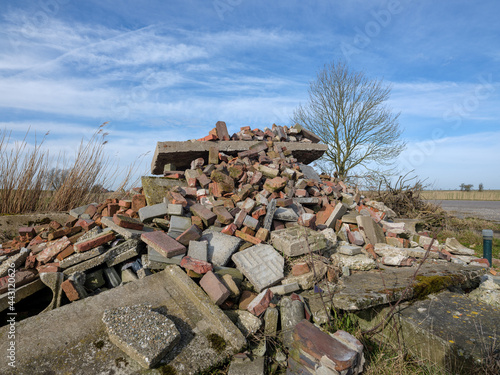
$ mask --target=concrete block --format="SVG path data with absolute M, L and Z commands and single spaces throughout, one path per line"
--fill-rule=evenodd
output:
M 204 261 L 208 261 L 207 253 L 208 243 L 207 241 L 190 241 L 189 244 L 188 251 L 187 255 L 194 259 L 202 260 Z
M 328 243 L 325 237 L 321 232 L 317 232 L 309 228 L 296 226 L 294 227 L 278 230 L 271 232 L 271 239 L 274 247 L 288 256 L 297 256 L 309 253 L 309 249 L 312 252 L 323 250 L 327 248 Z
M 108 335 L 111 341 L 130 357 L 139 363 L 143 367 L 148 369 L 154 367 L 171 350 L 177 345 L 181 338 L 181 335 L 177 329 L 173 321 L 161 314 L 151 310 L 151 306 L 145 305 L 135 305 L 106 310 L 103 315 L 102 320 L 105 324 Z
M 104 274 L 104 276 L 109 286 L 113 288 L 119 286 L 121 283 L 121 279 L 114 267 L 108 267 L 103 270 Z
M 183 214 L 184 209 L 182 205 L 180 204 L 173 204 L 171 203 L 167 205 L 167 214 L 170 215 L 175 215 L 182 216 Z
M 192 223 L 190 218 L 181 216 L 172 215 L 170 218 L 170 226 L 167 234 L 171 237 L 175 239 L 190 227 L 191 227 Z
M 337 204 L 328 219 L 326 220 L 325 225 L 330 228 L 335 228 L 335 223 L 336 225 L 337 220 L 341 219 L 343 215 L 347 212 L 347 206 L 341 203 L 337 203 Z
M 356 217 L 357 223 L 358 221 L 358 226 L 360 230 L 364 236 L 367 243 L 374 245 L 377 243 L 385 243 L 385 235 L 381 226 L 376 223 L 371 217 L 361 215 Z
M 153 218 L 163 217 L 167 214 L 168 210 L 167 205 L 166 203 L 160 203 L 152 205 L 143 207 L 138 210 L 138 214 L 141 221 L 143 222 L 147 222 L 152 221 Z

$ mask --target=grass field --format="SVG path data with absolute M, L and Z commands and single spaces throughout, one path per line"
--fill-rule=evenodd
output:
M 477 191 L 473 191 L 447 190 L 427 190 L 421 192 L 422 198 L 429 200 L 469 200 L 492 201 L 500 201 L 500 190 L 485 190 L 481 192 Z

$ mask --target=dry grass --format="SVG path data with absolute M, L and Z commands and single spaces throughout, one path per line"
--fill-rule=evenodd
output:
M 53 186 L 52 182 L 49 177 L 54 164 L 49 155 L 49 151 L 43 148 L 44 137 L 41 142 L 31 145 L 27 142 L 28 132 L 22 140 L 11 142 L 11 133 L 0 132 L 0 214 L 17 214 L 34 212 L 65 211 L 84 204 L 102 200 L 104 194 L 95 187 L 112 186 L 120 175 L 122 179 L 116 192 L 115 197 L 126 194 L 126 190 L 129 185 L 138 181 L 132 181 L 132 177 L 137 166 L 137 162 L 122 171 L 105 156 L 106 137 L 108 133 L 104 132 L 105 122 L 96 131 L 87 142 L 82 140 L 76 154 L 71 162 L 67 162 L 65 155 L 59 155 L 56 162 L 56 169 L 62 169 L 68 172 L 64 179 L 55 190 L 45 190 L 49 186 Z
M 490 201 L 500 201 L 500 190 L 485 190 L 481 192 L 477 191 L 473 191 L 445 190 L 426 190 L 421 192 L 421 198 L 428 200 L 467 200 Z

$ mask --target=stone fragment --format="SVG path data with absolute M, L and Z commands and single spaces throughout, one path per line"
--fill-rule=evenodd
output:
M 107 250 L 102 246 L 98 247 L 90 250 L 83 253 L 75 253 L 65 258 L 59 262 L 59 267 L 63 269 L 67 268 L 95 257 L 104 253 Z
M 254 334 L 258 331 L 262 324 L 262 322 L 259 318 L 247 311 L 243 310 L 226 310 L 225 313 L 229 318 L 238 328 L 242 332 L 245 337 L 249 335 Z
M 207 251 L 208 261 L 215 266 L 225 266 L 231 257 L 234 252 L 238 249 L 242 241 L 238 238 L 222 233 L 210 230 L 205 230 L 199 241 L 207 241 L 208 246 Z
M 216 305 L 220 305 L 230 296 L 231 292 L 226 287 L 211 270 L 204 275 L 200 281 L 200 285 L 210 298 Z
M 270 307 L 266 309 L 266 311 L 264 317 L 265 326 L 264 330 L 264 334 L 269 337 L 275 337 L 277 333 L 279 316 L 279 312 L 277 308 L 273 307 Z
M 193 224 L 190 218 L 188 217 L 178 216 L 172 215 L 170 218 L 170 224 L 168 232 L 168 235 L 174 239 L 176 238 L 189 228 Z
M 274 213 L 274 219 L 289 222 L 296 222 L 299 218 L 299 216 L 295 210 L 291 207 L 277 207 Z
M 248 279 L 256 289 L 259 292 L 279 282 L 284 276 L 283 272 L 284 264 L 284 259 L 272 246 L 268 245 L 260 244 L 234 254 L 232 258 L 237 267 Z
M 109 286 L 112 288 L 119 286 L 121 283 L 121 279 L 114 267 L 108 267 L 103 270 L 104 276 Z
M 148 245 L 165 257 L 170 258 L 177 255 L 181 255 L 186 253 L 186 247 L 173 239 L 165 233 L 161 231 L 152 232 L 141 234 L 141 239 Z
M 352 270 L 364 271 L 368 271 L 376 267 L 376 262 L 372 259 L 366 255 L 362 254 L 354 255 L 354 256 L 339 254 L 333 254 L 331 257 L 332 263 L 341 267 L 347 267 Z
M 265 357 L 261 356 L 258 356 L 251 358 L 245 355 L 245 360 L 233 360 L 230 365 L 228 371 L 227 375 L 265 375 Z
M 280 302 L 281 327 L 282 333 L 282 341 L 285 347 L 290 348 L 293 343 L 293 332 L 296 325 L 305 318 L 304 305 L 300 300 L 293 300 L 289 297 L 283 297 Z
M 270 303 L 273 296 L 273 295 L 270 289 L 266 289 L 261 292 L 248 304 L 247 309 L 250 312 L 256 316 L 260 316 L 269 306 Z
M 145 368 L 152 368 L 171 350 L 175 347 L 180 340 L 181 336 L 173 321 L 161 314 L 151 310 L 151 306 L 145 305 L 135 305 L 106 310 L 103 315 L 102 320 L 106 327 L 110 340 L 127 355 L 136 361 Z
M 365 238 L 367 243 L 374 245 L 377 243 L 385 243 L 385 235 L 381 226 L 376 223 L 371 217 L 361 215 L 356 217 L 357 223 L 358 221 L 358 226 Z
M 362 250 L 363 249 L 359 246 L 347 245 L 343 245 L 338 248 L 337 252 L 340 254 L 351 256 L 358 255 L 356 254 L 361 254 Z
M 465 255 L 474 256 L 475 254 L 474 250 L 466 247 L 459 243 L 456 239 L 457 238 L 447 238 L 445 244 L 445 246 L 446 250 L 453 254 L 460 255 Z
M 321 232 L 317 232 L 309 228 L 297 227 L 288 228 L 271 232 L 271 239 L 274 247 L 285 254 L 285 255 L 293 257 L 309 253 L 309 251 L 314 252 L 322 250 L 327 248 L 327 241 L 325 237 Z
M 330 228 L 335 228 L 335 227 L 337 220 L 341 219 L 343 215 L 347 212 L 347 206 L 341 203 L 337 203 L 337 204 L 325 223 L 326 226 Z
M 122 270 L 121 277 L 123 284 L 125 284 L 129 282 L 132 282 L 139 279 L 138 278 L 137 275 L 129 268 Z
M 7 260 L 0 264 L 0 277 L 2 277 L 6 276 L 11 268 L 12 268 L 12 264 L 15 264 L 13 268 L 18 269 L 21 265 L 25 264 L 27 258 L 30 253 L 29 249 L 23 248 L 22 248 L 20 252 L 17 254 L 13 255 L 8 258 L 8 262 Z
M 301 289 L 298 283 L 299 282 L 293 282 L 291 283 L 287 283 L 279 285 L 274 286 L 270 288 L 274 295 L 284 295 L 292 293 Z

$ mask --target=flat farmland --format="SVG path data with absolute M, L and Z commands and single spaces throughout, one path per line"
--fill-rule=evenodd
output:
M 457 200 L 480 201 L 500 201 L 500 190 L 493 190 L 473 191 L 447 190 L 428 190 L 421 193 L 422 198 L 429 200 Z

